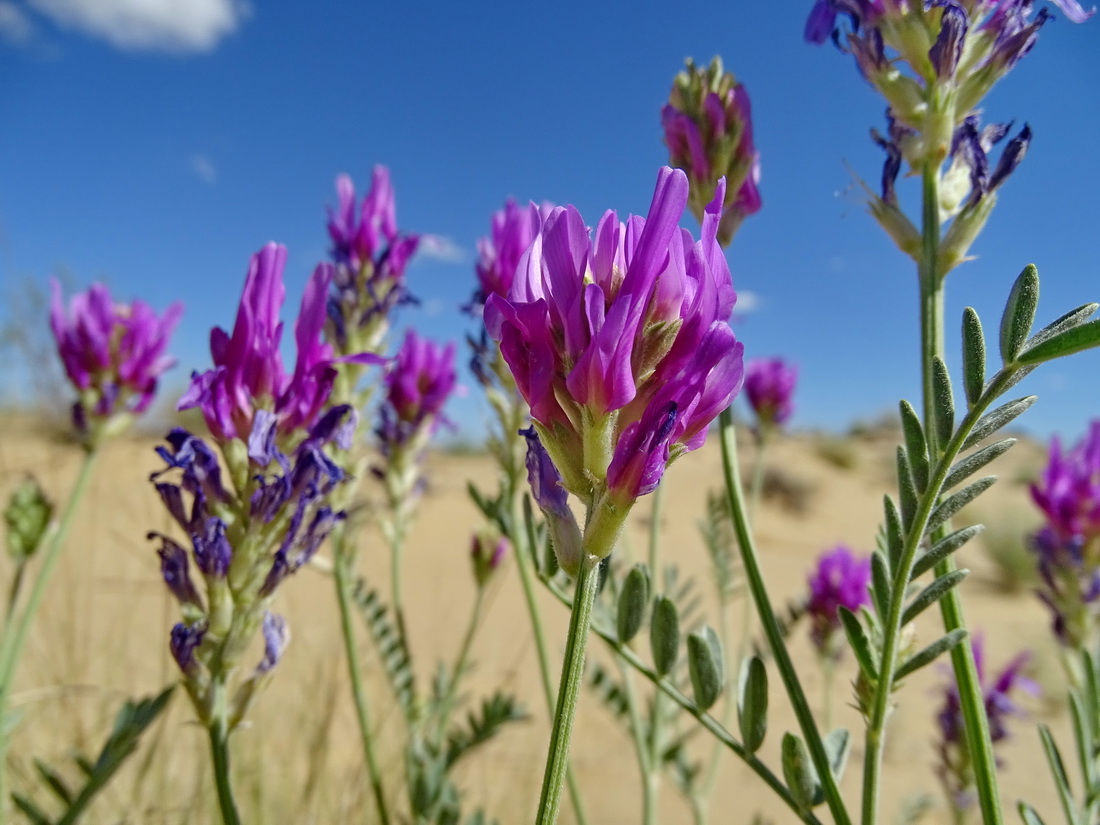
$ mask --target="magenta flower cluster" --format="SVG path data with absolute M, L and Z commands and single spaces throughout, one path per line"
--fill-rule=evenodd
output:
M 841 647 L 836 644 L 837 632 L 842 628 L 837 610 L 842 606 L 855 613 L 870 601 L 868 589 L 871 575 L 870 557 L 858 558 L 846 545 L 840 545 L 820 555 L 815 569 L 808 578 L 809 596 L 806 608 L 810 623 L 812 641 L 821 655 L 832 657 L 839 655 Z
M 74 421 L 80 431 L 86 432 L 91 424 L 90 419 L 107 419 L 118 413 L 141 413 L 149 407 L 154 398 L 160 376 L 176 362 L 166 352 L 169 339 L 182 314 L 182 303 L 173 303 L 160 318 L 150 306 L 139 300 L 128 305 L 115 303 L 105 285 L 95 284 L 88 291 L 71 296 L 67 309 L 63 302 L 60 284 L 54 278 L 51 282 L 50 324 L 66 374 L 80 396 L 73 406 Z
M 332 292 L 328 300 L 328 313 L 333 341 L 339 352 L 374 351 L 381 343 L 381 336 L 390 313 L 398 304 L 412 300 L 406 289 L 404 272 L 420 243 L 419 235 L 401 232 L 397 229 L 395 198 L 388 170 L 381 165 L 374 168 L 370 189 L 357 209 L 354 185 L 349 175 L 340 175 L 336 182 L 338 207 L 329 211 L 328 232 L 331 239 L 334 270 L 331 281 Z
M 603 214 L 592 238 L 582 217 L 573 206 L 554 208 L 542 222 L 540 232 L 523 257 L 508 296 L 490 295 L 483 317 L 532 412 L 538 434 L 562 476 L 564 487 L 591 502 L 605 480 L 612 499 L 624 507 L 656 487 L 670 459 L 702 445 L 709 424 L 730 402 L 742 383 L 742 349 L 728 323 L 736 299 L 729 271 L 717 239 L 724 183 L 708 208 L 699 243 L 677 226 L 687 202 L 689 184 L 683 171 L 665 168 L 660 172 L 648 217 L 631 216 L 624 224 L 612 210 Z
M 796 366 L 787 363 L 784 359 L 776 357 L 751 360 L 746 366 L 744 388 L 746 397 L 762 428 L 781 426 L 787 422 L 793 413 L 793 395 L 797 380 L 798 371 Z
M 1041 580 L 1039 595 L 1052 612 L 1056 636 L 1065 644 L 1076 647 L 1095 639 L 1100 615 L 1100 419 L 1092 422 L 1086 436 L 1070 450 L 1064 451 L 1057 436 L 1052 441 L 1048 464 L 1040 480 L 1031 487 L 1032 498 L 1045 515 L 1046 523 L 1033 538 L 1032 547 L 1036 553 Z
M 743 219 L 759 211 L 762 205 L 759 189 L 760 158 L 754 144 L 750 101 L 744 86 L 722 69 L 721 61 L 717 56 L 707 69 L 699 69 L 691 60 L 675 80 L 669 103 L 662 108 L 661 119 L 671 164 L 685 170 L 691 185 L 690 205 L 697 218 L 702 221 L 706 206 L 713 198 L 720 178 L 726 178 L 726 190 L 717 236 L 723 246 L 728 245 Z
M 455 348 L 453 342 L 442 346 L 435 342 L 418 336 L 414 330 L 409 329 L 403 342 L 386 374 L 385 381 L 385 395 L 379 410 L 379 424 L 377 431 L 381 450 L 385 456 L 410 444 L 424 442 L 433 435 L 445 420 L 443 413 L 444 406 L 454 391 L 457 381 L 454 364 Z
M 521 206 L 513 199 L 509 199 L 503 209 L 494 213 L 491 220 L 491 236 L 478 239 L 478 258 L 475 268 L 478 284 L 471 306 L 482 307 L 491 294 L 506 298 L 510 291 L 522 256 L 530 246 L 538 232 L 543 218 L 547 217 L 553 208 L 551 204 Z
M 219 441 L 246 440 L 252 435 L 257 411 L 263 409 L 274 413 L 277 432 L 283 436 L 306 431 L 314 425 L 325 408 L 338 371 L 332 347 L 321 338 L 326 319 L 326 299 L 333 272 L 332 265 L 319 264 L 307 283 L 294 331 L 298 353 L 292 374 L 285 371 L 280 350 L 283 328 L 280 313 L 285 296 L 283 273 L 288 251 L 281 245 L 269 243 L 251 258 L 232 335 L 217 327 L 211 331 L 210 347 L 214 368 L 193 376 L 190 387 L 178 403 L 181 410 L 199 407 L 212 434 Z M 382 358 L 362 352 L 347 359 L 362 363 L 380 363 Z

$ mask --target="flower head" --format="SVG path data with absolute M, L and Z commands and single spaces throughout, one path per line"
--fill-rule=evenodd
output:
M 1052 440 L 1049 463 L 1039 483 L 1031 486 L 1032 497 L 1046 517 L 1046 525 L 1033 537 L 1032 548 L 1036 554 L 1041 581 L 1039 595 L 1052 611 L 1056 636 L 1065 646 L 1078 647 L 1094 642 L 1100 626 L 1100 419 L 1092 423 L 1086 436 L 1071 450 L 1064 452 L 1057 436 Z
M 82 431 L 87 432 L 115 416 L 142 413 L 152 404 L 160 376 L 176 362 L 166 352 L 169 339 L 182 314 L 182 303 L 173 303 L 159 319 L 152 307 L 138 300 L 129 305 L 114 303 L 106 286 L 95 284 L 86 292 L 71 296 L 67 310 L 63 303 L 61 287 L 56 279 L 51 279 L 50 324 L 66 374 L 79 394 L 74 407 L 74 419 Z
M 797 379 L 797 367 L 789 364 L 781 358 L 751 360 L 746 366 L 744 388 L 747 399 L 762 427 L 781 426 L 788 421 L 793 412 L 792 398 Z
M 810 592 L 807 608 L 811 623 L 811 637 L 814 644 L 823 656 L 838 656 L 841 649 L 836 643 L 836 633 L 841 627 L 838 608 L 842 606 L 854 612 L 869 602 L 868 586 L 871 574 L 871 558 L 857 558 L 847 546 L 841 545 L 819 556 L 816 568 L 808 580 Z
M 375 166 L 370 189 L 364 198 L 360 209 L 356 209 L 354 184 L 348 175 L 340 175 L 336 181 L 338 208 L 329 210 L 328 231 L 331 239 L 334 268 L 331 294 L 328 298 L 327 308 L 331 339 L 340 353 L 377 352 L 388 325 L 388 317 L 395 305 L 412 300 L 407 291 L 404 276 L 405 270 L 420 241 L 419 235 L 399 232 L 397 228 L 394 192 L 387 169 L 383 166 Z
M 385 395 L 380 410 L 380 423 L 378 431 L 384 450 L 402 448 L 417 439 L 427 441 L 444 421 L 443 408 L 455 389 L 456 377 L 454 365 L 455 347 L 452 342 L 442 346 L 431 340 L 420 337 L 410 328 L 385 378 Z
M 251 258 L 232 336 L 219 327 L 212 330 L 210 343 L 214 369 L 193 374 L 191 385 L 178 404 L 180 410 L 199 407 L 211 432 L 218 441 L 246 441 L 252 436 L 258 411 L 272 412 L 275 430 L 279 436 L 301 436 L 317 422 L 325 410 L 336 376 L 336 363 L 331 346 L 320 338 L 326 318 L 325 300 L 334 269 L 328 264 L 319 265 L 308 281 L 295 327 L 297 354 L 294 371 L 288 375 L 283 365 L 280 347 L 283 329 L 280 313 L 285 296 L 283 274 L 287 253 L 285 247 L 270 242 Z M 383 359 L 365 352 L 343 359 L 376 364 Z
M 675 79 L 669 102 L 662 108 L 662 121 L 671 164 L 687 171 L 691 189 L 689 203 L 698 220 L 703 221 L 707 205 L 712 201 L 721 178 L 726 179 L 726 190 L 718 232 L 719 243 L 728 245 L 743 219 L 759 211 L 762 204 L 759 192 L 760 158 L 754 145 L 750 102 L 745 88 L 723 69 L 721 59 L 716 56 L 707 69 L 699 69 L 690 58 L 685 68 Z
M 554 206 L 545 202 L 541 207 L 532 202 L 526 207 L 520 205 L 513 199 L 509 199 L 503 209 L 494 213 L 491 223 L 491 236 L 478 240 L 478 259 L 475 269 L 478 280 L 478 286 L 471 303 L 471 308 L 483 306 L 488 297 L 495 294 L 505 298 L 509 293 L 521 258 L 533 241 L 540 228 L 542 218 L 548 215 Z
M 953 807 L 958 811 L 964 811 L 972 806 L 976 800 L 972 763 L 968 755 L 959 690 L 953 674 L 948 670 L 949 680 L 944 689 L 944 700 L 936 718 L 940 733 L 938 774 Z M 973 641 L 973 651 L 990 729 L 990 742 L 995 745 L 1008 737 L 1008 718 L 1023 715 L 1012 696 L 1021 690 L 1034 696 L 1039 692 L 1038 686 L 1021 674 L 1030 658 L 1029 652 L 1022 653 L 1009 662 L 991 683 L 984 667 L 984 648 L 982 636 L 976 635 Z
M 727 324 L 736 298 L 717 236 L 725 186 L 721 183 L 703 221 L 702 240 L 696 243 L 677 225 L 689 196 L 686 174 L 666 167 L 660 173 L 648 217 L 633 216 L 621 224 L 615 212 L 604 213 L 591 238 L 581 215 L 571 206 L 552 210 L 521 262 L 508 297 L 489 296 L 484 319 L 515 379 L 518 390 L 529 405 L 539 438 L 563 479 L 562 486 L 588 502 L 605 501 L 621 519 L 637 497 L 654 489 L 670 460 L 703 444 L 708 426 L 742 386 L 742 347 Z

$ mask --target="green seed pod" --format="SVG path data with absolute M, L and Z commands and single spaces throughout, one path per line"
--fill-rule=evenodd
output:
M 768 687 L 766 670 L 762 660 L 757 655 L 744 660 L 741 668 L 738 701 L 738 720 L 744 746 L 751 754 L 759 749 L 764 740 L 767 727 Z
M 10 555 L 19 563 L 26 561 L 37 551 L 44 539 L 49 527 L 53 511 L 53 505 L 46 497 L 41 487 L 35 479 L 28 477 L 12 492 L 4 516 L 7 528 L 7 542 Z
M 687 638 L 689 670 L 696 704 L 701 710 L 707 710 L 712 707 L 721 695 L 725 683 L 723 658 L 721 644 L 715 632 L 707 625 L 700 630 L 692 633 Z
M 666 676 L 673 668 L 677 659 L 679 643 L 679 622 L 678 613 L 675 603 L 666 596 L 660 596 L 653 605 L 650 634 L 651 647 L 655 670 L 661 676 Z
M 636 565 L 626 577 L 618 601 L 617 632 L 620 642 L 627 643 L 637 634 L 641 627 L 649 599 L 649 577 L 645 565 Z

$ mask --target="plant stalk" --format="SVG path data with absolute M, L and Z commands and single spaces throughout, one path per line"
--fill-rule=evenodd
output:
M 228 733 L 223 709 L 222 713 L 210 725 L 209 730 L 214 775 L 220 811 L 224 825 L 242 825 L 234 800 L 231 786 L 228 744 Z

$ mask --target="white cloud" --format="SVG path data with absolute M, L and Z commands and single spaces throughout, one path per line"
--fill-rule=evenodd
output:
M 435 235 L 423 235 L 418 250 L 418 254 L 440 262 L 458 264 L 466 262 L 467 258 L 467 250 L 460 246 L 451 239 L 446 237 Z
M 760 298 L 758 294 L 754 292 L 746 290 L 737 291 L 737 300 L 735 306 L 735 313 L 742 315 L 754 312 L 760 308 Z
M 29 41 L 34 32 L 33 24 L 27 15 L 17 6 L 13 3 L 3 0 L 0 4 L 0 39 L 12 44 L 20 45 Z
M 221 38 L 233 33 L 250 9 L 244 0 L 27 0 L 33 8 L 64 28 L 73 29 L 93 37 L 101 38 L 118 48 L 132 50 L 161 50 L 173 52 L 199 52 L 211 50 Z
M 209 185 L 216 183 L 218 176 L 218 171 L 215 165 L 207 156 L 200 154 L 194 154 L 188 159 L 192 170 L 203 182 Z

